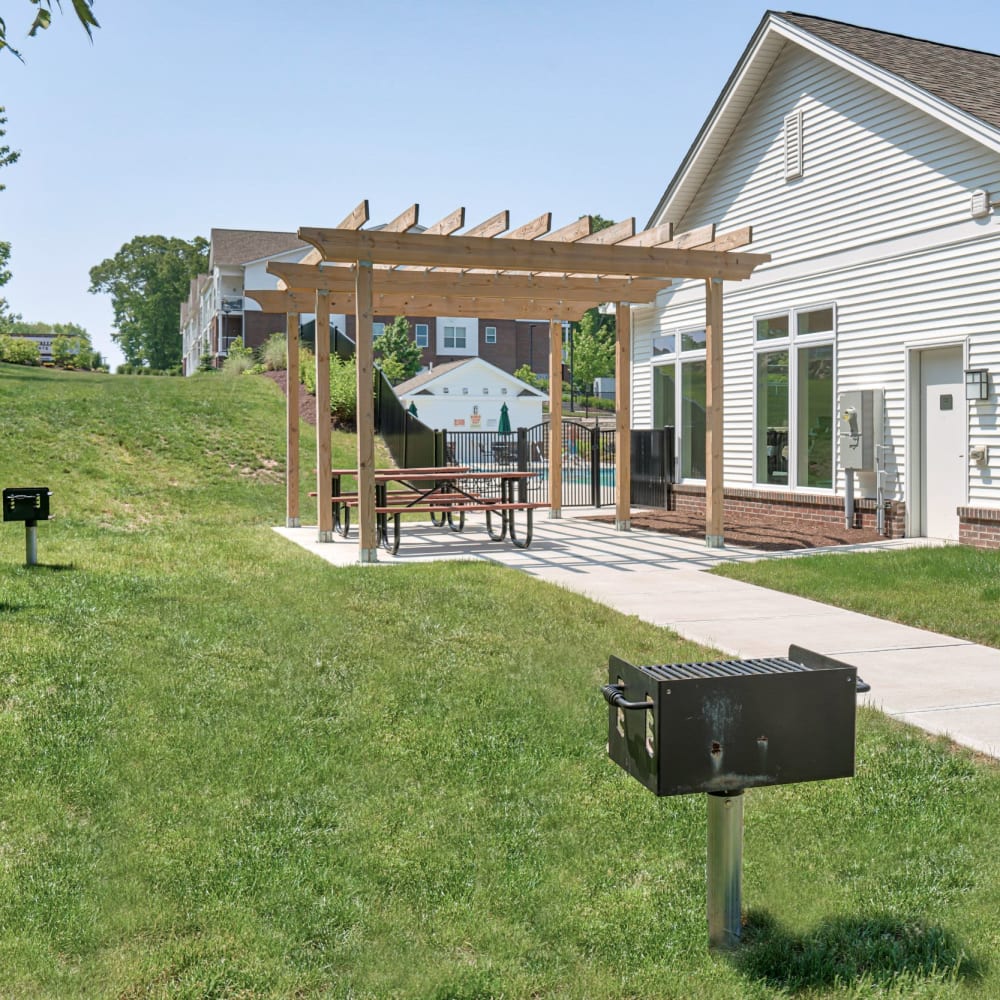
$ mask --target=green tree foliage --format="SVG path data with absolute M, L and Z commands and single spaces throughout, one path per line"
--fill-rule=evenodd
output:
M 587 310 L 579 324 L 574 324 L 571 333 L 573 340 L 573 380 L 578 391 L 589 395 L 592 391 L 594 378 L 614 376 L 615 370 L 615 335 L 613 326 L 603 325 L 598 321 L 606 319 L 595 310 Z
M 397 316 L 394 321 L 386 326 L 383 334 L 374 343 L 374 354 L 390 383 L 395 385 L 416 375 L 421 368 L 421 349 L 410 336 L 410 324 L 405 316 Z
M 11 251 L 11 244 L 6 241 L 0 241 L 0 288 L 10 280 L 12 274 L 8 267 Z M 10 333 L 10 326 L 18 317 L 11 313 L 6 299 L 0 296 L 0 333 Z M 0 168 L 12 165 L 19 159 L 20 153 L 11 149 L 5 144 L 0 144 Z M 5 108 L 0 105 L 0 142 L 6 134 L 4 127 L 6 123 Z M 0 182 L 0 192 L 4 191 L 6 186 Z
M 548 384 L 547 380 L 535 374 L 527 363 L 521 366 L 513 373 L 516 378 L 537 389 L 546 390 Z
M 120 345 L 128 363 L 162 369 L 170 368 L 180 362 L 182 345 L 179 330 L 179 311 L 181 302 L 187 297 L 190 279 L 207 268 L 208 241 L 198 235 L 192 241 L 156 235 L 135 237 L 114 255 L 90 269 L 91 293 L 105 292 L 112 296 L 116 331 L 111 337 Z
M 35 342 L 22 338 L 5 335 L 0 335 L 0 361 L 15 364 L 38 365 L 40 361 L 40 354 L 38 346 Z
M 33 37 L 40 31 L 47 29 L 51 23 L 53 8 L 53 0 L 30 0 L 30 4 L 35 12 L 27 33 L 27 37 Z M 100 26 L 93 13 L 93 0 L 72 0 L 72 7 L 77 18 L 87 33 L 88 37 L 92 39 L 92 29 Z M 19 51 L 13 48 L 7 40 L 7 29 L 5 21 L 0 17 L 0 50 L 6 49 L 19 59 L 23 60 Z M 62 8 L 61 0 L 55 0 L 55 5 L 61 12 Z

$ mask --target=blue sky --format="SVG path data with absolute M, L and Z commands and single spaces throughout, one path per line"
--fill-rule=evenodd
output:
M 506 207 L 515 226 L 549 210 L 557 227 L 588 212 L 645 223 L 767 8 L 754 2 L 689 3 L 672 0 L 454 2 L 450 0 L 327 0 L 300 6 L 245 0 L 98 0 L 93 45 L 73 16 L 55 16 L 51 30 L 35 39 L 22 39 L 33 11 L 27 0 L 7 0 L 0 12 L 26 63 L 0 53 L 0 103 L 7 107 L 6 143 L 23 154 L 19 163 L 0 172 L 0 237 L 13 243 L 12 281 L 0 292 L 27 321 L 80 322 L 114 364 L 122 359 L 113 341 L 110 298 L 88 294 L 89 269 L 139 233 L 192 237 L 216 227 L 287 230 L 336 224 L 363 198 L 369 198 L 373 221 L 385 221 L 417 201 L 425 224 L 464 204 L 470 226 Z M 793 10 L 962 46 L 1000 52 L 1000 5 L 971 0 L 942 2 L 794 2 Z

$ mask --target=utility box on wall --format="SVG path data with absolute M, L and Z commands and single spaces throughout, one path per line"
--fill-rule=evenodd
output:
M 884 442 L 884 402 L 882 389 L 866 389 L 841 393 L 839 400 L 840 447 L 839 452 L 840 467 L 845 470 L 874 471 L 876 467 L 876 448 Z

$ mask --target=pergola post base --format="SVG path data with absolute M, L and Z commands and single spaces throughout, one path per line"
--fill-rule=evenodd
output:
M 317 541 L 320 543 L 332 543 L 335 539 L 334 531 L 320 530 L 317 536 Z
M 359 554 L 358 563 L 364 565 L 370 565 L 378 563 L 378 548 L 359 548 Z
M 299 517 L 287 517 L 286 520 L 286 528 L 297 528 L 301 527 L 301 521 Z
M 559 508 L 549 508 L 548 515 L 549 520 L 557 520 L 562 518 L 562 510 Z
M 724 548 L 725 546 L 724 535 L 716 535 L 708 534 L 705 538 L 707 548 Z
M 615 530 L 617 531 L 624 532 L 631 531 L 631 519 L 619 520 L 616 519 L 615 524 Z

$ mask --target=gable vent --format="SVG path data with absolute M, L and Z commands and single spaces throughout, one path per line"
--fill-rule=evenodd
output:
M 803 175 L 803 117 L 801 110 L 786 116 L 784 120 L 785 172 L 785 180 L 791 180 L 799 178 Z

